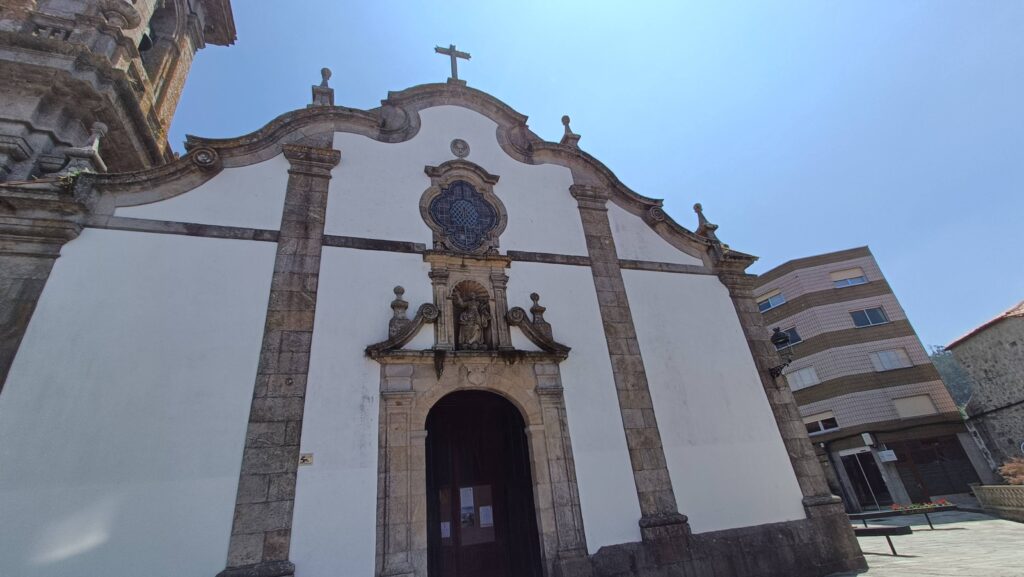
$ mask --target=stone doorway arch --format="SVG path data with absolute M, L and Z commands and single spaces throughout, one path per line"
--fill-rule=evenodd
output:
M 490 577 L 542 577 L 538 532 L 529 449 L 524 420 L 517 407 L 502 396 L 484 390 L 461 390 L 442 397 L 431 409 L 426 420 L 426 485 L 428 556 L 428 576 L 433 577 L 455 577 L 469 575 L 486 575 Z
M 523 422 L 528 452 L 542 573 L 546 576 L 555 575 L 555 566 L 587 557 L 586 544 L 558 361 L 548 353 L 524 351 L 513 359 L 496 351 L 449 351 L 444 372 L 436 373 L 432 351 L 396 351 L 376 359 L 381 365 L 381 389 L 378 466 L 377 576 L 428 577 L 428 521 L 426 459 L 427 420 L 431 410 L 442 398 L 459 391 L 485 391 L 502 397 L 518 410 Z

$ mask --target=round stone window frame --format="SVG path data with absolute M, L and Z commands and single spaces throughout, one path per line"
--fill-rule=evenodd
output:
M 493 187 L 499 180 L 498 176 L 491 174 L 475 163 L 462 159 L 456 159 L 445 162 L 438 166 L 426 166 L 424 170 L 431 180 L 431 185 L 422 195 L 419 202 L 421 216 L 433 233 L 433 249 L 460 254 L 496 254 L 499 246 L 499 239 L 507 225 L 507 212 L 503 203 L 494 193 Z M 449 240 L 447 233 L 441 225 L 435 221 L 430 212 L 430 206 L 433 200 L 442 194 L 445 189 L 460 180 L 469 183 L 496 212 L 496 224 L 486 233 L 479 246 L 469 251 L 457 246 Z

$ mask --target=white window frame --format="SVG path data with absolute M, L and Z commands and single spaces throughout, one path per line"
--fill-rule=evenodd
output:
M 876 372 L 882 372 L 914 366 L 905 348 L 894 348 L 870 353 L 871 360 Z M 889 359 L 896 362 L 891 363 L 884 359 Z
M 840 429 L 841 427 L 833 411 L 823 411 L 823 412 L 803 417 L 802 420 L 805 425 L 817 424 L 819 430 L 815 431 L 808 431 L 808 434 L 812 436 Z M 828 419 L 836 420 L 836 427 L 825 428 L 823 422 Z
M 892 399 L 894 409 L 901 420 L 902 419 L 908 419 L 931 415 L 938 414 L 939 412 L 934 400 L 931 395 L 927 393 L 919 394 L 896 398 Z M 912 399 L 926 399 L 931 407 L 931 412 L 917 412 L 913 414 L 904 415 L 900 408 L 899 401 L 908 401 Z
M 804 388 L 820 384 L 820 380 L 813 365 L 794 370 L 786 374 L 787 380 L 793 389 Z M 807 375 L 813 375 L 812 379 L 805 381 L 804 376 Z
M 842 288 L 864 284 L 869 282 L 861 266 L 830 273 L 830 278 L 834 288 Z
M 790 336 L 788 331 L 795 331 L 797 336 L 800 339 L 795 341 L 790 340 L 788 344 L 782 347 L 777 347 L 776 350 L 778 351 L 782 351 L 802 342 L 803 342 L 803 338 L 800 336 L 799 331 L 796 330 L 797 327 L 795 325 L 787 329 L 780 331 Z
M 855 328 L 864 328 L 886 324 L 892 322 L 888 314 L 882 305 L 862 309 L 858 309 L 849 311 L 850 316 Z M 870 316 L 867 313 L 867 311 L 876 309 L 881 310 L 885 320 L 877 323 L 871 322 Z M 869 324 L 863 325 L 857 325 L 856 321 L 853 317 L 853 314 L 859 312 L 864 312 Z
M 763 313 L 782 305 L 787 302 L 785 297 L 782 293 L 780 289 L 775 289 L 760 296 L 755 299 L 757 303 L 760 312 Z M 767 301 L 769 307 L 761 309 L 761 305 Z

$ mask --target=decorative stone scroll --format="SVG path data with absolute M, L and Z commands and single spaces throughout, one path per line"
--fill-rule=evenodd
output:
M 389 322 L 389 339 L 369 346 L 365 350 L 368 356 L 375 358 L 386 352 L 400 349 L 413 338 L 424 324 L 435 322 L 439 317 L 439 309 L 431 303 L 425 303 L 420 306 L 413 319 L 406 319 L 406 312 L 409 304 L 402 297 L 405 291 L 403 287 L 397 286 L 393 289 L 396 297 L 391 304 L 394 316 Z
M 512 308 L 506 316 L 509 325 L 518 327 L 529 340 L 544 351 L 558 355 L 562 358 L 566 358 L 571 349 L 567 346 L 554 341 L 551 325 L 542 317 L 547 308 L 538 304 L 540 296 L 536 293 L 531 293 L 530 297 L 533 302 L 531 309 L 532 319 L 527 318 L 526 311 L 519 307 Z

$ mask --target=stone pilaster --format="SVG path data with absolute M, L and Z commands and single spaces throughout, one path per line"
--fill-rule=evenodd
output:
M 64 244 L 78 236 L 81 229 L 80 221 L 86 209 L 72 199 L 70 192 L 58 183 L 29 184 L 0 188 L 0 389 L 1 393 L 13 361 L 53 266 Z
M 734 305 L 765 391 L 803 495 L 804 506 L 809 516 L 843 513 L 841 499 L 832 494 L 815 452 L 811 444 L 792 392 L 784 377 L 772 378 L 769 369 L 782 363 L 764 323 L 753 294 L 756 276 L 746 274 L 743 269 L 750 263 L 743 260 L 732 261 L 726 256 L 717 256 L 716 271 L 722 283 L 727 287 Z
M 442 350 L 454 350 L 454 328 L 451 323 L 453 308 L 448 285 L 450 274 L 446 268 L 435 267 L 427 274 L 432 282 L 434 301 L 440 310 L 439 318 L 434 322 L 435 340 L 435 349 Z
M 226 569 L 220 573 L 219 577 L 277 577 L 294 575 L 294 567 L 289 558 L 294 499 L 309 358 L 316 304 L 325 211 L 331 170 L 340 161 L 340 152 L 332 149 L 292 144 L 284 146 L 284 154 L 291 164 L 260 357 L 245 443 Z
M 536 390 L 540 405 L 543 425 L 536 431 L 528 427 L 527 431 L 530 444 L 544 444 L 534 449 L 533 471 L 536 485 L 548 484 L 552 496 L 553 516 L 555 526 L 553 535 L 558 540 L 554 556 L 548 555 L 556 564 L 568 559 L 587 556 L 586 541 L 576 479 L 574 460 L 568 428 L 563 390 L 558 364 L 535 364 L 534 371 L 538 381 Z M 546 541 L 551 533 L 543 530 L 542 536 Z M 541 510 L 540 516 L 543 523 L 548 516 Z
M 379 434 L 381 438 L 378 460 L 378 550 L 376 575 L 381 576 L 409 576 L 426 574 L 426 506 L 425 483 L 425 430 L 412 431 L 410 426 L 413 395 L 410 377 L 396 379 L 396 374 L 405 370 L 411 375 L 413 367 L 409 365 L 384 365 L 385 375 L 382 384 Z M 415 475 L 420 482 L 414 484 L 411 478 Z M 407 381 L 408 387 L 401 386 Z
M 617 395 L 642 516 L 640 526 L 644 541 L 681 537 L 689 533 L 687 518 L 679 513 L 667 466 L 648 383 L 607 214 L 608 191 L 597 187 L 573 185 L 570 189 L 578 203 L 613 372 Z
M 496 334 L 496 341 L 498 350 L 513 350 L 511 339 L 509 325 L 503 320 L 503 311 L 508 311 L 507 296 L 507 283 L 509 278 L 506 274 L 491 271 L 490 277 L 494 298 L 494 311 L 498 321 L 493 323 Z

